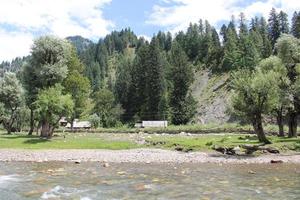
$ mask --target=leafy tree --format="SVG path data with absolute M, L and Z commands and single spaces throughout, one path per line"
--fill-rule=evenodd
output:
M 40 91 L 38 95 L 37 99 L 34 103 L 36 107 L 36 112 L 37 112 L 42 125 L 41 130 L 41 137 L 51 138 L 53 134 L 54 130 L 58 125 L 59 121 L 62 117 L 68 117 L 72 114 L 74 106 L 74 104 L 72 100 L 71 95 L 67 94 L 68 95 L 63 95 L 62 92 L 63 89 L 61 85 L 58 84 L 54 86 Z
M 289 84 L 290 84 L 289 80 L 287 76 L 287 71 L 280 58 L 279 58 L 275 56 L 272 56 L 268 58 L 261 61 L 258 66 L 259 70 L 260 70 L 264 73 L 268 73 L 268 72 L 272 71 L 276 73 L 277 85 L 278 91 L 277 91 L 279 99 L 278 100 L 277 104 L 275 104 L 273 109 L 272 110 L 272 115 L 273 113 L 276 117 L 277 122 L 279 130 L 279 136 L 284 136 L 284 126 L 283 122 L 284 116 L 287 110 L 290 106 L 292 102 L 290 101 L 289 96 L 290 92 L 289 91 Z
M 30 110 L 25 104 L 25 102 L 23 102 L 21 107 L 17 110 L 16 118 L 14 128 L 13 126 L 14 131 L 19 132 L 20 132 L 25 128 L 29 127 L 30 117 Z
M 296 92 L 298 87 L 297 80 L 299 79 L 300 75 L 298 70 L 300 62 L 300 40 L 290 35 L 283 34 L 278 40 L 276 44 L 276 48 L 278 53 L 278 56 L 282 61 L 286 68 L 288 77 L 290 82 L 290 89 L 291 93 L 290 94 L 292 101 L 292 106 L 288 109 L 288 113 L 289 137 L 296 137 L 297 135 L 297 116 L 300 109 L 300 102 L 299 97 Z
M 81 114 L 85 109 L 86 102 L 89 96 L 90 90 L 90 84 L 88 78 L 83 76 L 82 74 L 84 70 L 84 66 L 78 58 L 74 49 L 71 50 L 71 55 L 68 62 L 68 71 L 69 71 L 67 76 L 63 83 L 64 89 L 65 92 L 71 95 L 74 103 L 74 109 L 72 114 L 70 118 L 71 128 L 73 131 L 73 123 L 75 119 L 80 117 Z
M 275 72 L 263 73 L 259 70 L 254 72 L 244 71 L 238 72 L 234 74 L 234 78 L 232 83 L 233 93 L 231 100 L 231 104 L 234 111 L 237 114 L 248 120 L 252 123 L 254 130 L 257 135 L 260 142 L 267 144 L 271 143 L 266 137 L 264 131 L 262 123 L 262 114 L 268 114 L 271 110 L 277 103 L 278 99 L 276 84 L 276 76 Z
M 170 75 L 173 86 L 170 95 L 170 104 L 172 116 L 172 123 L 176 125 L 188 123 L 194 116 L 196 110 L 191 110 L 195 104 L 190 102 L 193 101 L 192 96 L 188 96 L 189 87 L 193 81 L 193 75 L 192 66 L 188 63 L 188 59 L 183 50 L 177 42 L 174 42 L 172 46 L 171 53 L 171 70 Z
M 31 109 L 31 116 L 30 129 L 29 134 L 32 134 L 34 127 L 34 118 L 33 111 L 35 108 L 33 102 L 36 101 L 39 90 L 51 87 L 58 83 L 60 83 L 66 78 L 68 71 L 68 60 L 70 56 L 70 50 L 72 47 L 70 43 L 65 40 L 52 36 L 44 36 L 35 40 L 33 45 L 31 49 L 31 56 L 29 62 L 25 66 L 23 70 L 23 79 L 24 87 L 26 91 L 26 102 L 27 106 Z
M 19 81 L 14 73 L 5 73 L 3 78 L 1 79 L 0 80 L 0 122 L 7 131 L 8 134 L 11 134 L 12 131 L 17 119 L 18 113 L 22 105 L 23 101 L 23 90 L 21 85 Z
M 95 113 L 88 118 L 88 119 L 91 124 L 91 127 L 95 129 L 98 129 L 96 128 L 100 127 L 100 121 L 101 121 L 100 117 L 96 114 Z
M 117 125 L 120 120 L 121 115 L 123 114 L 123 110 L 119 104 L 115 105 L 115 101 L 114 96 L 112 92 L 106 89 L 101 89 L 100 91 L 95 93 L 94 96 L 95 105 L 94 108 L 94 113 L 96 113 L 100 120 L 100 124 L 104 127 L 112 127 Z

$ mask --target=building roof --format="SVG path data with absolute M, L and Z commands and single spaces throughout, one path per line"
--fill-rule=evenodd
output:
M 91 123 L 88 121 L 74 121 L 73 126 L 73 128 L 90 128 L 91 127 Z M 71 128 L 71 124 L 69 122 L 66 127 L 69 128 Z

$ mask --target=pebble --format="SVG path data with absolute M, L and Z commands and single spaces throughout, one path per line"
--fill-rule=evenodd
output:
M 80 160 L 77 160 L 73 163 L 78 164 L 82 163 L 81 162 Z
M 283 161 L 281 160 L 271 160 L 270 163 L 274 164 L 283 163 Z
M 101 166 L 105 167 L 109 167 L 110 166 L 109 163 L 105 163 Z

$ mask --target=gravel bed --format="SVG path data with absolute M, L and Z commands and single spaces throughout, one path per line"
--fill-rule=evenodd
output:
M 186 153 L 174 151 L 157 149 L 143 149 L 121 150 L 90 150 L 86 149 L 82 150 L 69 149 L 63 150 L 44 150 L 4 149 L 0 149 L 0 161 L 19 161 L 40 162 L 55 161 L 84 162 L 89 161 L 119 163 L 230 163 L 234 164 L 261 163 L 270 163 L 275 161 L 286 163 L 295 163 L 300 164 L 300 154 L 286 155 L 265 154 L 257 157 L 233 156 L 227 156 L 216 153 L 196 152 Z

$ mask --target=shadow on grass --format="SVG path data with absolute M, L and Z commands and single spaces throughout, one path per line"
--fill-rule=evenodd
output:
M 254 140 L 258 140 L 258 138 L 255 134 L 255 136 L 247 136 L 249 135 L 241 137 L 237 138 L 240 140 L 245 140 L 243 141 L 248 140 L 249 142 L 249 140 L 253 141 Z
M 254 140 L 243 140 L 233 141 L 229 143 L 236 144 L 260 144 L 261 142 L 260 143 L 258 139 Z
M 281 138 L 275 141 L 278 142 L 291 142 L 300 143 L 300 138 L 292 138 L 284 137 L 286 138 Z
M 0 138 L 7 139 L 21 139 L 19 138 L 28 139 L 26 138 L 30 139 L 39 138 L 39 136 L 27 135 L 12 135 L 4 134 L 6 135 L 1 135 Z
M 30 139 L 23 142 L 25 144 L 33 144 L 44 143 L 52 141 L 51 140 L 39 138 L 32 138 L 34 139 Z

